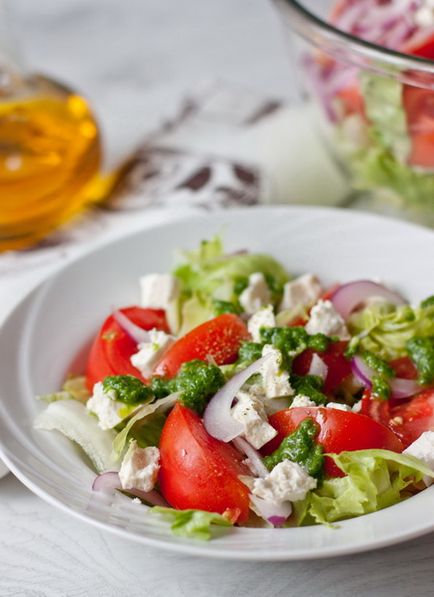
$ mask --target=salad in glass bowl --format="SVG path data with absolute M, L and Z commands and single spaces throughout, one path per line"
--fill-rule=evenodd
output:
M 289 26 L 301 35 L 297 43 L 297 62 L 301 79 L 320 122 L 320 128 L 330 147 L 350 177 L 354 190 L 363 192 L 370 203 L 403 209 L 406 216 L 427 224 L 434 225 L 434 3 L 430 0 L 275 0 Z
M 171 274 L 146 274 L 140 279 L 141 305 L 116 308 L 102 323 L 88 354 L 85 375 L 67 378 L 61 391 L 38 397 L 48 404 L 35 419 L 36 430 L 57 430 L 81 446 L 95 467 L 94 495 L 121 492 L 161 517 L 169 517 L 175 534 L 201 539 L 211 538 L 213 525 L 266 526 L 281 527 L 332 523 L 386 508 L 423 490 L 434 479 L 434 296 L 412 306 L 400 295 L 376 281 L 359 280 L 324 288 L 313 272 L 294 278 L 271 256 L 241 251 L 227 255 L 218 236 L 187 253 Z

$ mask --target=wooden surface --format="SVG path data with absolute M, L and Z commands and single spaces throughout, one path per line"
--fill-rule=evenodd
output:
M 25 50 L 32 64 L 77 85 L 88 93 L 102 121 L 109 150 L 109 159 L 113 160 L 135 144 L 143 133 L 155 127 L 159 119 L 171 110 L 185 91 L 201 80 L 215 76 L 281 96 L 294 97 L 284 43 L 278 21 L 269 3 L 262 0 L 183 0 L 177 3 L 158 0 L 106 0 L 99 2 L 92 0 L 15 0 L 11 3 L 18 16 Z M 428 596 L 434 594 L 434 535 L 381 551 L 337 560 L 271 564 L 239 563 L 192 559 L 141 547 L 101 532 L 74 519 L 43 502 L 10 475 L 0 481 L 0 596 L 101 597 L 139 596 L 236 597 L 240 596 L 331 597 L 383 597 Z

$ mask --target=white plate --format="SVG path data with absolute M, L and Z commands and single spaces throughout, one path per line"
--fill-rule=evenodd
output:
M 223 232 L 228 251 L 243 248 L 271 253 L 295 273 L 310 271 L 318 273 L 326 284 L 359 278 L 379 277 L 415 301 L 433 293 L 434 234 L 419 227 L 348 211 L 293 207 L 237 210 L 192 217 L 125 237 L 73 262 L 29 295 L 12 313 L 0 332 L 2 355 L 0 362 L 0 454 L 17 477 L 42 498 L 83 520 L 138 542 L 196 555 L 234 559 L 283 560 L 314 558 L 352 553 L 388 545 L 426 533 L 434 528 L 431 512 L 434 504 L 434 487 L 400 504 L 376 513 L 343 522 L 335 529 L 320 526 L 278 530 L 266 529 L 231 529 L 206 544 L 172 536 L 168 526 L 122 496 L 108 502 L 92 499 L 91 486 L 94 473 L 70 442 L 54 433 L 32 430 L 32 420 L 41 407 L 34 399 L 34 395 L 57 389 L 73 362 L 81 363 L 80 350 L 85 348 L 99 324 L 112 307 L 134 303 L 138 297 L 137 278 L 145 272 L 170 270 L 175 248 L 195 248 L 201 239 Z

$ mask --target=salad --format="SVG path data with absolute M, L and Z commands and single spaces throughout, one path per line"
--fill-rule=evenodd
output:
M 306 58 L 305 65 L 316 94 L 320 98 L 333 135 L 333 143 L 348 164 L 354 179 L 356 188 L 364 190 L 380 189 L 390 197 L 400 199 L 405 198 L 415 207 L 432 209 L 434 192 L 434 94 L 433 90 L 434 75 L 408 72 L 386 75 L 363 69 L 319 51 Z M 369 42 L 406 54 L 434 61 L 434 4 L 429 0 L 337 0 L 329 20 L 338 29 Z M 399 80 L 400 75 L 405 76 L 413 85 Z
M 422 491 L 434 479 L 434 296 L 412 306 L 398 293 L 372 280 L 358 280 L 326 288 L 312 272 L 293 278 L 273 256 L 246 252 L 225 253 L 220 238 L 202 242 L 198 250 L 186 253 L 171 274 L 150 273 L 140 279 L 140 306 L 126 306 L 113 311 L 102 323 L 90 349 L 85 375 L 68 378 L 60 391 L 38 397 L 48 404 L 35 420 L 37 430 L 58 430 L 83 448 L 97 472 L 93 484 L 94 494 L 122 492 L 153 515 L 170 519 L 175 534 L 201 539 L 211 538 L 214 526 L 290 526 L 326 524 L 380 510 Z

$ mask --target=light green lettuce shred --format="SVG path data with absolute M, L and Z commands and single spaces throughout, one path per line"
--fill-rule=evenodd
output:
M 90 396 L 89 392 L 86 385 L 86 378 L 83 376 L 76 376 L 67 379 L 63 385 L 61 391 L 45 394 L 37 396 L 37 399 L 48 403 L 61 400 L 75 399 L 81 402 L 86 402 Z
M 157 412 L 164 412 L 173 406 L 176 402 L 180 394 L 176 392 L 154 402 L 140 407 L 136 412 L 128 421 L 125 426 L 113 439 L 113 449 L 112 458 L 116 460 L 120 459 L 124 451 L 128 438 L 133 427 L 137 422 L 147 418 Z
M 355 188 L 361 190 L 373 190 L 383 198 L 388 199 L 398 207 L 408 207 L 408 217 L 420 218 L 420 210 L 424 210 L 424 223 L 434 224 L 434 173 L 415 168 L 407 164 L 410 147 L 406 116 L 402 101 L 403 87 L 399 80 L 365 72 L 360 75 L 360 84 L 369 125 L 364 125 L 363 143 L 350 143 L 347 121 L 351 116 L 344 119 L 336 129 L 336 142 L 342 153 L 347 157 L 354 179 Z
M 377 511 L 397 503 L 412 495 L 406 489 L 421 482 L 424 476 L 434 478 L 434 472 L 419 460 L 411 456 L 380 449 L 365 450 L 328 454 L 347 476 L 340 478 L 332 478 L 324 480 L 320 487 L 309 494 L 304 501 L 296 504 L 295 511 L 298 524 L 328 524 L 341 520 Z
M 191 509 L 187 510 L 179 510 L 156 506 L 150 511 L 155 513 L 160 514 L 167 518 L 171 521 L 171 529 L 174 534 L 183 537 L 206 541 L 211 539 L 212 535 L 212 526 L 228 527 L 232 526 L 228 520 L 220 514 L 198 510 Z
M 349 320 L 349 328 L 353 338 L 351 342 L 352 347 L 359 347 L 365 350 L 370 351 L 384 359 L 389 360 L 406 355 L 406 343 L 413 338 L 434 336 L 434 305 L 421 306 L 413 308 L 409 305 L 396 306 L 383 302 L 378 302 L 352 315 Z
M 34 424 L 35 429 L 46 430 L 57 430 L 81 447 L 90 459 L 99 473 L 110 470 L 118 470 L 118 466 L 112 455 L 112 443 L 116 434 L 111 430 L 100 430 L 96 418 L 90 414 L 84 405 L 76 400 L 61 400 L 50 403 L 36 418 Z

